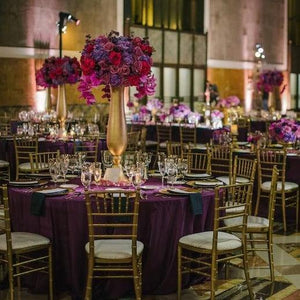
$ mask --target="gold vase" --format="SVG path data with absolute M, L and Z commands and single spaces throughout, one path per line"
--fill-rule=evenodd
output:
M 65 89 L 65 85 L 63 84 L 64 85 L 59 85 L 58 88 L 57 103 L 56 108 L 57 118 L 60 125 L 59 136 L 60 137 L 64 137 L 66 134 L 65 125 L 67 114 L 67 107 Z
M 270 109 L 273 108 L 273 110 L 277 111 L 281 111 L 281 104 L 280 93 L 279 86 L 275 86 L 271 92 L 269 92 L 268 103 L 268 105 Z
M 113 166 L 111 169 L 107 169 L 107 171 L 105 175 L 105 179 L 115 182 L 121 181 L 126 179 L 122 171 L 121 160 L 121 156 L 126 149 L 127 145 L 127 131 L 125 114 L 124 101 L 124 88 L 111 88 L 111 95 L 109 112 L 109 116 L 107 128 L 107 146 L 109 150 L 113 157 Z
M 51 99 L 51 87 L 47 87 L 46 94 L 46 112 L 50 113 L 52 104 Z

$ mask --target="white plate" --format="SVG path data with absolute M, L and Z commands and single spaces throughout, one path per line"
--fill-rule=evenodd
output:
M 57 179 L 56 183 L 62 183 L 70 181 L 66 179 L 65 181 L 63 178 L 58 178 L 60 179 Z M 55 181 L 51 180 L 49 181 L 53 182 Z
M 185 181 L 175 181 L 173 184 L 176 185 L 181 185 L 185 184 Z M 172 183 L 171 181 L 167 181 L 168 184 L 172 184 Z
M 191 178 L 208 178 L 212 176 L 206 173 L 198 173 L 192 174 L 194 173 L 189 173 L 184 175 L 186 176 L 184 177 Z
M 149 174 L 148 175 L 148 176 L 156 178 L 161 177 L 161 174 L 159 173 L 151 173 Z
M 160 188 L 160 186 L 154 185 L 146 185 L 139 187 L 143 190 L 152 190 Z
M 79 177 L 79 175 L 73 174 L 66 174 L 66 178 L 75 178 Z
M 193 192 L 184 190 L 177 188 L 168 188 L 167 191 L 171 193 L 182 194 L 188 194 L 195 193 L 197 192 Z
M 223 182 L 219 181 L 196 181 L 193 183 L 197 186 L 216 186 L 223 185 Z
M 55 188 L 51 189 L 39 190 L 38 192 L 43 194 L 47 194 L 60 195 L 65 193 L 68 192 L 67 189 L 59 188 Z
M 59 186 L 62 188 L 67 189 L 75 189 L 80 186 L 76 184 L 63 184 Z
M 28 185 L 26 186 L 31 185 L 38 184 L 38 181 L 36 180 L 33 180 L 29 181 L 10 181 L 9 184 L 17 186 L 17 185 L 21 186 L 26 185 L 24 186 Z
M 250 153 L 250 149 L 233 149 L 234 152 L 241 153 Z

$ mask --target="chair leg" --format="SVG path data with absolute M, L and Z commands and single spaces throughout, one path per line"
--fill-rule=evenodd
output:
M 287 230 L 286 217 L 286 209 L 285 202 L 285 198 L 283 195 L 282 200 L 282 216 L 283 222 L 284 232 L 288 231 Z
M 48 268 L 49 284 L 49 300 L 53 300 L 53 269 L 52 252 L 52 246 L 50 245 L 48 249 Z
M 298 231 L 299 221 L 299 190 L 297 190 L 296 199 L 296 231 Z
M 274 282 L 275 280 L 274 269 L 274 265 L 273 250 L 273 246 L 272 233 L 270 232 L 266 233 L 268 234 L 267 239 L 268 237 L 268 253 L 269 263 L 270 273 L 271 281 Z
M 250 239 L 250 243 L 252 251 L 252 255 L 255 256 L 256 254 L 255 250 L 253 249 L 255 249 L 254 242 L 254 238 L 253 233 L 249 233 Z
M 10 300 L 14 300 L 14 281 L 13 272 L 13 268 L 12 266 L 8 266 L 8 270 L 9 284 L 9 298 Z
M 93 273 L 94 263 L 93 259 L 89 258 L 88 265 L 88 269 L 87 280 L 85 294 L 85 300 L 91 300 L 92 298 L 92 291 Z
M 141 300 L 140 282 L 139 272 L 138 268 L 139 260 L 137 261 L 133 261 L 133 273 L 134 287 L 136 298 L 137 300 Z
M 21 279 L 19 275 L 17 278 L 17 284 L 18 292 L 20 295 L 21 285 Z M 19 261 L 19 257 L 17 254 L 16 257 L 16 262 L 17 264 L 21 261 Z M 20 268 L 18 267 L 16 267 L 16 273 L 19 274 L 20 272 Z
M 182 281 L 181 265 L 182 261 L 181 254 L 182 256 L 182 249 L 180 245 L 178 245 L 178 255 L 177 253 L 178 257 L 178 265 L 177 274 L 178 278 L 177 285 L 177 300 L 180 300 L 181 298 Z
M 254 215 L 257 216 L 258 214 L 260 200 L 260 196 L 261 192 L 259 188 L 257 192 L 257 197 L 256 202 Z
M 210 299 L 213 300 L 215 299 L 216 287 L 217 273 L 217 269 L 218 267 L 215 259 L 212 258 L 211 271 L 211 295 Z
M 254 297 L 251 285 L 249 273 L 248 259 L 246 245 L 246 240 L 244 239 L 243 247 L 242 252 L 243 250 L 243 258 L 244 272 L 247 285 L 249 293 L 250 299 L 253 300 L 254 300 Z

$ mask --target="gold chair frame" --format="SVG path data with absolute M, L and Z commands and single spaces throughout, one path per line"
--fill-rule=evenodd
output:
M 187 154 L 188 166 L 188 173 L 204 173 L 211 174 L 211 162 L 210 153 L 208 152 L 194 152 L 190 150 Z
M 88 270 L 85 296 L 85 300 L 90 300 L 92 296 L 92 284 L 93 278 L 133 278 L 136 299 L 141 299 L 142 289 L 142 258 L 143 244 L 137 240 L 139 205 L 140 196 L 139 191 L 135 192 L 131 191 L 118 190 L 113 192 L 85 191 L 85 197 L 87 212 L 89 236 L 89 241 L 86 246 L 86 250 L 88 254 Z M 117 242 L 123 243 L 127 240 L 128 255 L 124 257 L 116 257 L 102 253 L 97 247 L 107 243 L 109 244 Z M 111 247 L 110 253 L 114 253 Z M 118 251 L 122 251 L 122 246 Z
M 82 153 L 86 154 L 86 161 L 92 162 L 96 162 L 98 158 L 99 138 L 98 136 L 92 135 L 84 135 L 86 136 L 74 137 L 73 143 L 74 141 L 74 154 L 81 153 Z
M 21 232 L 11 232 L 11 224 L 9 208 L 9 201 L 7 187 L 8 186 L 4 185 L 1 188 L 4 211 L 4 215 L 0 214 L 0 230 L 5 233 L 0 235 L 0 263 L 6 264 L 8 268 L 9 288 L 9 299 L 14 300 L 14 279 L 17 279 L 18 290 L 20 291 L 21 282 L 20 277 L 35 272 L 44 272 L 48 273 L 49 279 L 49 299 L 52 300 L 53 296 L 52 246 L 51 242 L 46 238 L 38 234 Z M 27 238 L 31 242 L 27 243 Z
M 30 160 L 31 169 L 31 173 L 36 174 L 47 172 L 49 173 L 49 160 L 58 158 L 60 154 L 60 151 L 58 150 L 54 152 L 45 152 L 31 153 L 29 154 Z

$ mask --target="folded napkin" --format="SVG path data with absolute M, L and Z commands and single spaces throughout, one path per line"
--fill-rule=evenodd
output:
M 44 216 L 45 214 L 45 202 L 46 194 L 38 192 L 33 192 L 31 199 L 31 203 L 30 210 L 32 215 L 39 216 Z
M 193 193 L 189 195 L 190 200 L 191 208 L 193 215 L 197 215 L 202 214 L 203 209 L 202 208 L 202 195 L 199 193 Z

